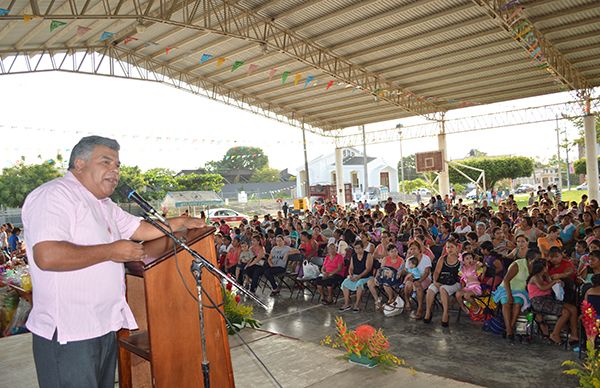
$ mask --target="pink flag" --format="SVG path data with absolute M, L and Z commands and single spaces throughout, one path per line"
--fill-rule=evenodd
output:
M 269 80 L 273 80 L 272 79 L 276 72 L 277 68 L 275 67 L 276 68 L 272 68 L 269 73 Z
M 253 73 L 258 67 L 258 66 L 254 64 L 250 64 L 247 71 L 247 75 L 249 75 Z
M 78 26 L 77 29 L 77 33 L 76 31 L 77 36 L 81 36 L 85 34 L 91 30 L 91 28 L 86 27 L 82 26 Z

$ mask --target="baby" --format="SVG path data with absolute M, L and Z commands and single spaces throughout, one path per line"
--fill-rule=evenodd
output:
M 405 283 L 407 281 L 416 281 L 420 279 L 422 274 L 421 273 L 417 266 L 418 266 L 418 259 L 414 256 L 407 259 L 406 268 L 407 274 L 405 279 Z

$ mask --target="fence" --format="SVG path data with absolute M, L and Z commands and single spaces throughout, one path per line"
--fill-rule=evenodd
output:
M 0 224 L 10 223 L 16 226 L 22 227 L 21 210 L 20 208 L 4 208 L 0 210 Z

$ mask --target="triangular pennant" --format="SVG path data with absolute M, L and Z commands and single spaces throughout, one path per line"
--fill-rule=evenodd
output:
M 222 66 L 225 61 L 225 58 L 221 57 L 217 58 L 217 64 L 216 62 L 217 68 L 218 68 Z
M 281 82 L 283 85 L 286 81 L 290 73 L 289 71 L 284 71 L 281 78 Z
M 111 38 L 114 34 L 115 33 L 111 32 L 104 31 L 101 35 L 100 39 L 99 40 L 100 42 L 105 41 Z
M 213 56 L 213 55 L 205 53 L 201 55 L 200 64 L 202 64 L 206 62 L 212 58 Z
M 166 47 L 165 49 L 166 55 L 169 55 L 170 51 L 174 49 L 173 47 Z
M 233 72 L 235 71 L 244 64 L 244 61 L 235 61 L 233 65 L 232 64 L 231 72 Z
M 25 14 L 24 16 L 23 14 L 23 19 L 25 23 L 27 23 L 31 21 L 32 19 L 33 21 L 34 16 L 32 15 Z
M 305 88 L 311 83 L 314 78 L 314 76 L 312 75 L 308 75 L 306 79 L 304 84 L 304 88 Z
M 253 73 L 258 67 L 256 64 L 250 64 L 247 71 L 247 75 L 249 75 Z
M 296 73 L 294 79 L 294 85 L 297 86 L 300 81 L 302 76 L 301 73 Z
M 126 46 L 129 42 L 138 40 L 137 38 L 130 36 L 129 36 L 125 38 L 123 42 Z
M 50 26 L 50 32 L 54 31 L 54 30 L 67 24 L 68 23 L 56 20 L 52 20 Z
M 77 36 L 81 36 L 85 34 L 91 30 L 91 28 L 83 26 L 78 26 L 77 29 L 77 33 L 76 31 Z
M 4 16 L 8 15 L 10 11 L 8 9 L 0 8 L 0 16 Z
M 277 70 L 277 68 L 276 67 L 272 68 L 269 72 L 269 81 L 271 81 Z
M 330 80 L 327 85 L 325 90 L 327 91 L 328 90 L 332 87 L 335 81 L 334 80 Z

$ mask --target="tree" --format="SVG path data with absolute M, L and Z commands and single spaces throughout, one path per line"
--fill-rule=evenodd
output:
M 586 175 L 587 173 L 587 166 L 585 157 L 577 160 L 574 163 L 574 169 L 576 174 Z M 600 171 L 600 155 L 598 158 L 598 163 L 599 169 Z
M 146 193 L 147 198 L 153 200 L 162 200 L 168 191 L 178 191 L 178 185 L 174 171 L 163 168 L 154 168 L 143 173 L 143 178 L 147 184 Z
M 532 158 L 517 156 L 502 156 L 498 157 L 483 157 L 469 158 L 458 161 L 462 164 L 481 169 L 485 171 L 486 184 L 489 188 L 493 188 L 496 183 L 500 180 L 506 178 L 514 179 L 520 177 L 529 177 L 533 172 L 534 163 Z M 460 174 L 454 169 L 450 167 L 450 181 L 453 183 L 469 183 L 470 181 Z M 464 173 L 474 180 L 476 180 L 480 173 L 476 171 L 456 166 Z
M 53 159 L 48 161 L 38 164 L 29 165 L 21 162 L 9 168 L 5 168 L 0 176 L 0 206 L 11 207 L 21 207 L 23 204 L 27 195 L 37 187 L 45 183 L 62 175 Z
M 141 170 L 138 166 L 129 166 L 121 165 L 120 170 L 120 179 L 119 184 L 117 188 L 111 197 L 112 200 L 119 203 L 125 202 L 129 201 L 125 196 L 120 193 L 119 188 L 126 184 L 130 187 L 135 190 L 139 193 L 145 192 L 147 184 L 144 175 Z
M 233 147 L 228 150 L 221 161 L 206 162 L 206 168 L 212 172 L 218 172 L 224 170 L 229 170 L 246 169 L 253 172 L 268 166 L 268 158 L 262 149 L 257 147 L 238 146 L 240 147 Z
M 405 181 L 413 180 L 422 176 L 416 172 L 416 162 L 415 155 L 413 154 L 402 158 L 404 166 L 404 177 Z M 402 176 L 401 166 L 400 162 L 398 162 L 398 175 L 400 181 Z
M 471 149 L 466 156 L 470 158 L 475 157 L 486 157 L 487 155 L 488 154 L 484 152 L 476 149 Z
M 177 183 L 177 191 L 212 191 L 219 192 L 224 184 L 224 179 L 221 175 L 212 173 L 204 174 L 199 174 L 191 173 L 193 174 L 182 175 L 175 178 Z
M 279 170 L 266 166 L 254 172 L 249 182 L 280 182 L 280 175 Z
M 420 188 L 427 188 L 431 190 L 434 188 L 427 182 L 423 179 L 421 178 L 417 178 L 413 180 L 405 180 L 405 192 L 408 193 Z

